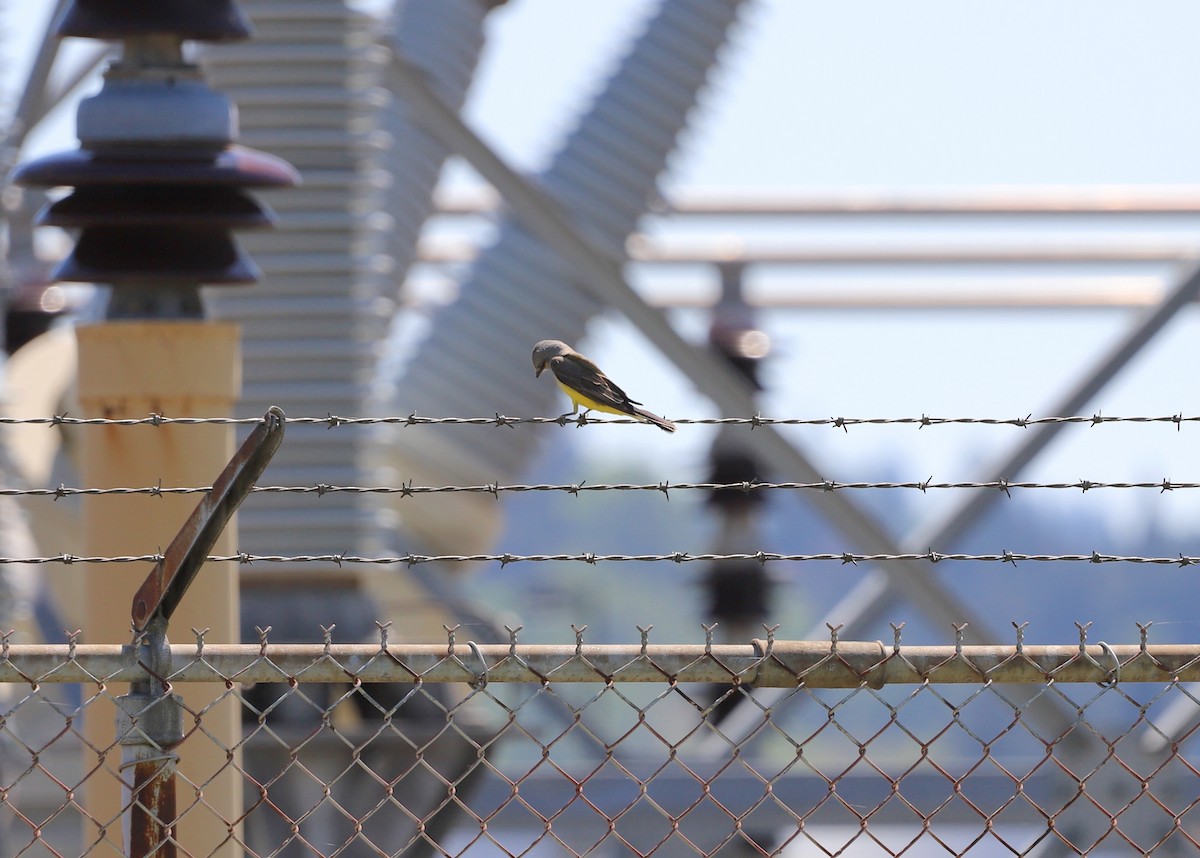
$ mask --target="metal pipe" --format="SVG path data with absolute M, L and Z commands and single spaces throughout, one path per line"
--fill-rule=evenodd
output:
M 1163 294 L 1162 277 L 1152 276 L 1101 275 L 1092 277 L 1066 276 L 1025 277 L 1009 274 L 997 277 L 968 277 L 940 278 L 934 284 L 926 277 L 865 276 L 828 278 L 824 276 L 797 277 L 786 283 L 775 283 L 746 297 L 747 304 L 754 309 L 824 311 L 905 311 L 1014 310 L 1119 310 L 1142 309 L 1158 304 Z M 717 297 L 707 288 L 707 278 L 701 289 L 693 278 L 678 286 L 657 284 L 643 285 L 641 293 L 648 304 L 659 309 L 710 309 Z M 450 303 L 457 291 L 457 285 L 447 280 L 440 282 L 425 281 L 410 308 Z
M 922 247 L 912 242 L 890 246 L 817 246 L 808 241 L 802 246 L 721 249 L 719 240 L 702 244 L 652 242 L 639 236 L 630 242 L 630 258 L 638 263 L 663 265 L 740 263 L 764 265 L 850 266 L 957 265 L 1073 265 L 1093 263 L 1176 263 L 1196 253 L 1196 241 L 1135 240 L 1083 242 L 1047 241 L 1024 243 L 950 243 Z
M 838 244 L 818 245 L 808 240 L 784 246 L 746 247 L 741 241 L 724 248 L 721 236 L 704 242 L 669 242 L 639 234 L 630 238 L 627 248 L 630 260 L 642 265 L 671 266 L 715 265 L 737 263 L 747 265 L 800 266 L 1011 265 L 1066 265 L 1128 263 L 1177 263 L 1195 254 L 1196 242 L 1188 239 L 1114 240 L 1109 237 L 1095 241 L 1034 241 L 1027 243 L 987 243 L 954 241 L 934 245 L 924 238 L 925 246 L 909 243 L 890 246 Z M 472 240 L 443 236 L 421 242 L 420 261 L 432 264 L 462 264 L 476 259 L 479 246 Z
M 760 687 L 791 688 L 800 684 L 812 688 L 852 687 L 932 683 L 1005 684 L 1200 681 L 1200 644 L 886 646 L 878 641 L 776 641 L 745 644 L 677 645 L 611 645 L 417 644 L 276 645 L 272 644 L 170 645 L 171 684 L 198 682 L 421 682 L 425 683 L 496 682 L 630 682 L 729 683 L 735 680 Z M 39 683 L 148 682 L 146 669 L 129 649 L 111 645 L 9 645 L 0 664 L 0 683 Z
M 890 216 L 995 215 L 1011 216 L 1056 215 L 1200 215 L 1200 186 L 1168 186 L 1108 185 L 1076 188 L 1035 186 L 1027 187 L 964 187 L 940 191 L 861 187 L 838 188 L 827 191 L 791 190 L 779 195 L 763 195 L 752 192 L 720 193 L 682 191 L 661 202 L 653 214 L 660 216 L 739 217 L 847 216 L 868 215 Z M 471 189 L 438 196 L 438 213 L 449 215 L 474 215 L 492 212 L 500 201 L 491 191 Z
M 116 736 L 122 750 L 121 775 L 123 798 L 123 822 L 127 855 L 173 858 L 177 855 L 175 777 L 180 755 L 174 750 L 184 739 L 182 698 L 171 693 L 165 677 L 171 674 L 172 654 L 166 636 L 167 618 L 158 614 L 148 628 L 139 646 L 121 647 L 123 657 L 136 661 L 140 676 L 133 678 L 130 692 L 117 698 Z
M 1171 186 L 1151 187 L 1114 185 L 1076 188 L 1060 187 L 965 187 L 939 191 L 926 189 L 900 190 L 885 188 L 841 188 L 825 192 L 800 190 L 773 198 L 767 195 L 685 192 L 672 197 L 664 206 L 665 213 L 699 216 L 779 217 L 798 216 L 952 216 L 975 215 L 1026 216 L 1049 215 L 1200 215 L 1200 186 Z

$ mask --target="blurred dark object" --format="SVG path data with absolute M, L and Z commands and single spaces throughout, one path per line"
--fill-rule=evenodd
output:
M 754 560 L 714 562 L 710 565 L 703 582 L 708 601 L 706 607 L 707 622 L 717 622 L 722 639 L 728 642 L 744 642 L 752 634 L 752 630 L 769 616 L 773 583 L 764 565 Z M 707 692 L 711 707 L 710 724 L 719 725 L 736 708 L 753 686 L 744 682 L 737 689 L 725 684 L 708 685 Z
M 68 292 L 54 282 L 52 271 L 56 262 L 44 259 L 45 249 L 35 248 L 33 224 L 37 211 L 47 203 L 46 193 L 37 190 L 8 187 L 0 198 L 3 207 L 4 291 L 0 305 L 4 310 L 4 349 L 9 355 L 39 335 L 46 332 L 56 319 L 68 311 Z
M 770 350 L 770 337 L 756 327 L 755 310 L 746 302 L 743 292 L 744 263 L 738 262 L 728 262 L 718 266 L 721 279 L 721 296 L 714 308 L 709 334 L 710 345 L 720 356 L 724 358 L 758 390 L 764 389 L 758 378 L 758 366 L 761 360 L 767 356 Z
M 58 318 L 62 317 L 68 310 L 67 294 L 61 286 L 40 284 L 35 286 L 17 286 L 9 296 L 5 317 L 4 342 L 6 353 L 10 355 L 34 338 L 46 332 Z
M 761 548 L 760 510 L 766 495 L 749 487 L 765 477 L 760 462 L 745 444 L 742 434 L 724 426 L 714 440 L 710 454 L 709 482 L 736 486 L 712 490 L 709 502 L 719 519 L 714 551 L 720 553 L 753 553 Z M 766 568 L 755 560 L 713 562 L 701 582 L 707 599 L 704 621 L 717 624 L 717 633 L 722 642 L 744 642 L 769 615 L 772 587 Z M 770 352 L 770 338 L 757 327 L 756 311 L 745 299 L 743 288 L 744 263 L 733 260 L 718 265 L 721 281 L 721 297 L 713 308 L 708 344 L 757 390 L 764 390 L 758 376 L 759 364 Z M 711 723 L 719 725 L 738 704 L 750 686 L 711 685 L 708 692 L 712 708 Z
M 153 3 L 130 4 L 125 0 L 75 0 L 60 22 L 59 31 L 61 35 L 100 39 L 121 39 L 133 35 L 169 34 L 191 40 L 224 41 L 247 39 L 252 35 L 253 28 L 234 0 L 157 0 Z
M 772 585 L 769 574 L 763 564 L 754 559 L 713 562 L 704 578 L 708 598 L 707 615 L 716 621 L 740 626 L 759 623 L 768 615 Z
M 756 457 L 741 446 L 722 445 L 718 442 L 714 446 L 710 456 L 709 482 L 722 484 L 753 483 L 763 478 L 760 465 Z M 761 491 L 747 490 L 740 488 L 722 488 L 713 490 L 707 502 L 719 510 L 730 512 L 743 512 L 761 505 L 766 498 Z

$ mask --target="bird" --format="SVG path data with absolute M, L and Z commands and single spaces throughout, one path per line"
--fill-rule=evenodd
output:
M 536 378 L 549 367 L 561 389 L 570 397 L 574 406 L 570 414 L 576 414 L 582 405 L 586 411 L 594 410 L 629 416 L 652 423 L 668 433 L 677 430 L 674 423 L 640 407 L 642 403 L 633 400 L 590 360 L 560 340 L 540 340 L 534 347 L 532 357 Z

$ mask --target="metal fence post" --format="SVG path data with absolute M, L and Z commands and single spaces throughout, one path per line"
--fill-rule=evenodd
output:
M 179 756 L 174 748 L 184 739 L 182 698 L 170 692 L 162 678 L 169 674 L 171 661 L 165 617 L 158 616 L 131 649 L 137 649 L 139 659 L 151 676 L 131 684 L 130 692 L 117 699 L 116 734 L 122 750 L 121 770 L 124 787 L 122 805 L 127 808 L 123 821 L 124 835 L 128 855 L 134 858 L 153 855 L 162 858 L 173 858 L 176 854 L 176 790 L 175 779 Z
M 129 858 L 174 858 L 177 851 L 176 769 L 180 758 L 175 749 L 183 740 L 184 700 L 171 691 L 172 659 L 167 633 L 168 623 L 220 535 L 280 445 L 285 425 L 283 412 L 272 407 L 224 469 L 191 514 L 133 598 L 131 616 L 137 637 L 131 646 L 146 676 L 131 683 L 129 693 L 117 698 L 116 735 L 121 748 L 124 841 Z

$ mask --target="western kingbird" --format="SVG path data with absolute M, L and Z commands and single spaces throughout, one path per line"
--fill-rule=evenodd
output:
M 675 432 L 675 424 L 640 407 L 641 403 L 633 400 L 604 374 L 593 362 L 559 340 L 542 340 L 534 346 L 532 357 L 536 377 L 549 367 L 560 386 L 574 404 L 571 414 L 576 414 L 581 405 L 587 410 L 595 410 L 632 417 L 652 423 L 667 432 Z

